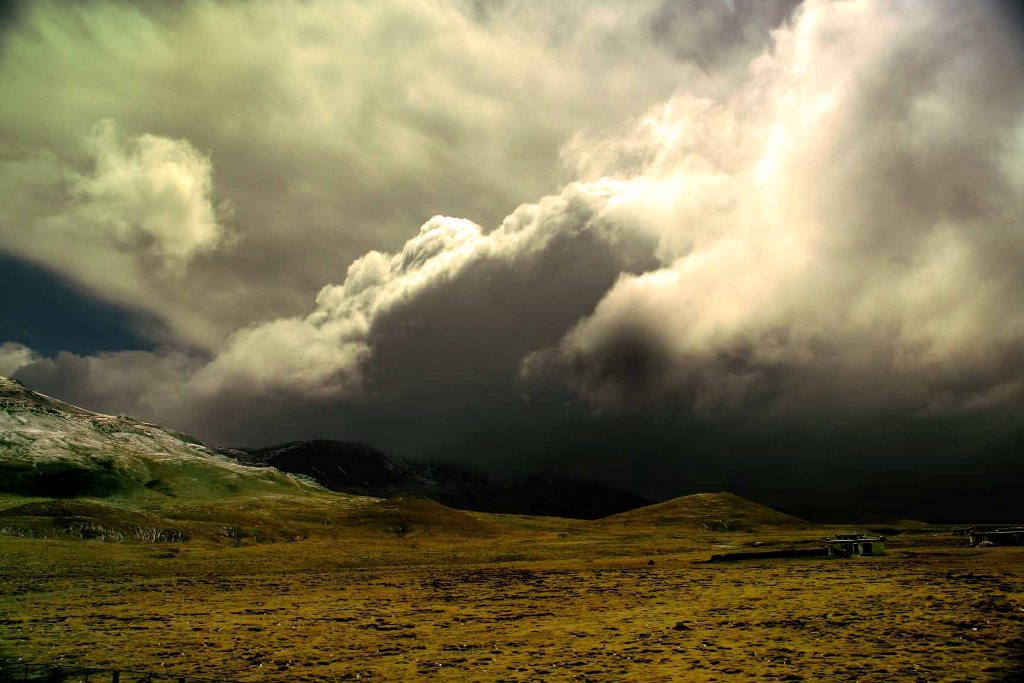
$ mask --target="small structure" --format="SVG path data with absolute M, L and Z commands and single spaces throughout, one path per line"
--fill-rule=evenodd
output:
M 1002 546 L 1011 545 L 1024 545 L 1024 528 L 1020 527 L 1008 528 L 986 529 L 973 528 L 969 529 L 967 534 L 970 545 L 974 546 L 989 545 L 998 545 Z
M 884 545 L 886 538 L 882 536 L 872 536 L 861 534 L 840 534 L 825 540 L 827 548 L 827 556 L 832 557 L 871 556 L 885 555 Z

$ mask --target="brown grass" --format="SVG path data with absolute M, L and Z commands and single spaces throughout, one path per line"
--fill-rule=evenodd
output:
M 749 531 L 766 527 L 807 527 L 807 522 L 727 492 L 693 494 L 618 514 L 605 518 L 604 524 L 623 526 L 671 526 L 698 529 L 726 531 Z
M 714 680 L 1018 680 L 1024 673 L 1024 548 L 959 548 L 945 530 L 919 529 L 889 539 L 890 555 L 879 558 L 783 560 L 704 564 L 712 552 L 759 543 L 769 547 L 816 543 L 826 530 L 775 529 L 756 533 L 699 531 L 677 526 L 622 527 L 554 519 L 458 513 L 421 501 L 395 501 L 357 509 L 347 519 L 299 541 L 262 544 L 218 537 L 174 544 L 121 543 L 0 536 L 0 654 L 36 662 L 131 668 L 252 681 L 387 680 L 635 681 Z M 235 502 L 232 514 L 260 517 L 285 503 Z M 330 508 L 305 508 L 314 521 L 291 518 L 284 527 L 315 532 L 315 517 Z M 192 518 L 215 511 L 191 510 Z

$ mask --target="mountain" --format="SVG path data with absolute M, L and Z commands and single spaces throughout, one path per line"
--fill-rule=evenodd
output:
M 607 517 L 601 522 L 623 526 L 675 526 L 693 529 L 703 529 L 721 531 L 750 530 L 763 527 L 786 527 L 809 526 L 805 520 L 780 512 L 728 492 L 693 494 Z
M 208 498 L 246 491 L 293 492 L 317 487 L 311 483 L 271 469 L 248 467 L 219 453 L 187 435 L 156 425 L 124 417 L 95 413 L 30 390 L 14 380 L 0 376 L 0 492 L 53 498 L 162 495 L 175 497 Z
M 431 499 L 451 507 L 476 511 L 592 519 L 650 504 L 650 499 L 585 480 L 553 474 L 535 475 L 519 478 L 495 478 L 468 471 L 455 465 L 431 465 L 405 462 L 360 442 L 314 440 L 250 449 L 224 449 L 220 451 L 248 465 L 271 466 L 282 471 L 309 476 L 327 489 L 354 494 L 382 497 L 405 494 Z
M 273 467 L 284 472 L 307 475 L 330 490 L 382 497 L 405 492 L 411 487 L 432 485 L 431 479 L 422 476 L 411 466 L 390 457 L 369 445 L 357 442 L 320 440 L 291 442 L 262 448 L 244 449 L 222 449 L 221 453 L 235 458 L 241 463 L 254 466 Z
M 197 538 L 228 543 L 290 541 L 311 536 L 479 536 L 493 533 L 492 524 L 435 502 L 406 496 L 387 500 L 328 491 L 309 478 L 270 467 L 246 465 L 178 431 L 122 416 L 101 415 L 30 390 L 16 381 L 0 376 L 0 534 L 40 538 L 76 538 L 106 541 L 174 542 Z M 356 480 L 362 485 L 384 483 L 373 472 L 372 455 Z M 273 453 L 264 459 L 273 463 Z
M 62 499 L 81 497 L 131 499 L 163 498 L 216 499 L 237 494 L 279 493 L 303 495 L 322 486 L 331 491 L 366 497 L 417 496 L 452 507 L 479 511 L 584 518 L 597 518 L 650 503 L 648 499 L 591 482 L 552 474 L 513 479 L 494 479 L 456 467 L 405 463 L 363 443 L 320 440 L 249 449 L 215 449 L 175 430 L 126 417 L 95 413 L 26 388 L 15 380 L 0 376 L 0 493 Z

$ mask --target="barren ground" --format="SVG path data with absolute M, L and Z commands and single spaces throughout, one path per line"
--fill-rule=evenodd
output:
M 660 528 L 619 530 L 578 523 L 522 519 L 500 538 L 457 538 L 426 534 L 391 539 L 369 536 L 233 546 L 201 541 L 160 545 L 0 537 L 0 654 L 32 662 L 127 668 L 248 681 L 403 680 L 607 681 L 733 680 L 986 681 L 1024 680 L 1024 548 L 962 548 L 945 531 L 922 530 L 890 537 L 888 557 L 833 560 L 815 558 L 704 564 L 710 553 L 760 540 L 770 547 L 820 538 L 823 530 L 717 534 Z

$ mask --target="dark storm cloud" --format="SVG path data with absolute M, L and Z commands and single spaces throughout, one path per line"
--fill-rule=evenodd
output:
M 800 4 L 801 0 L 667 0 L 650 19 L 650 28 L 655 39 L 682 61 L 696 61 L 706 72 L 737 64 L 745 64 L 769 43 L 770 32 L 780 26 Z
M 156 421 L 174 401 L 181 400 L 178 385 L 182 378 L 195 371 L 200 364 L 196 359 L 172 350 L 160 349 L 154 351 L 135 351 L 101 352 L 87 357 L 63 351 L 52 358 L 20 358 L 7 355 L 7 365 L 18 365 L 17 371 L 12 374 L 29 386 L 66 401 L 98 412 L 112 414 L 126 414 Z M 4 360 L 4 349 L 0 346 L 0 363 Z M 16 352 L 18 348 L 10 348 L 9 352 Z

